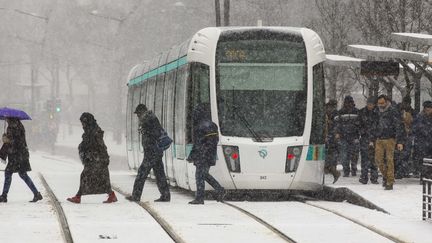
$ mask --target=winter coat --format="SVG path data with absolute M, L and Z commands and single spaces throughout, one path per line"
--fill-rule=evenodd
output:
M 358 115 L 359 112 L 357 108 L 348 109 L 346 108 L 342 108 L 342 109 L 338 111 L 336 116 L 334 117 L 335 125 L 335 133 L 340 135 L 340 139 L 351 140 L 358 139 L 360 134 L 359 133 L 359 127 L 360 129 Z
M 382 112 L 378 110 L 378 119 L 375 123 L 373 134 L 373 140 L 380 139 L 388 139 L 392 138 L 396 139 L 397 144 L 404 144 L 405 140 L 405 132 L 404 128 L 400 114 L 394 106 L 390 106 Z
M 146 112 L 143 118 L 140 122 L 140 130 L 142 137 L 142 144 L 145 158 L 144 161 L 148 163 L 153 164 L 160 160 L 164 152 L 158 148 L 157 143 L 158 140 L 161 135 L 161 131 L 162 127 L 158 119 L 155 114 L 151 111 L 146 111 Z
M 109 156 L 107 152 L 107 148 L 104 142 L 103 137 L 104 133 L 95 121 L 90 121 L 89 127 L 84 128 L 84 133 L 82 136 L 82 142 L 79 144 L 78 149 L 80 158 L 84 166 L 84 168 L 81 174 L 80 187 L 80 191 L 82 195 L 107 193 L 111 192 L 110 178 L 108 166 L 109 164 Z
M 213 122 L 209 120 L 204 120 L 200 122 L 197 128 L 194 129 L 194 141 L 192 149 L 187 161 L 193 161 L 194 165 L 203 164 L 210 166 L 214 166 L 216 163 L 217 145 L 219 141 L 218 126 Z
M 416 150 L 422 157 L 427 156 L 428 156 L 432 157 L 432 139 L 431 141 L 432 135 L 432 117 L 428 116 L 423 113 L 422 113 L 417 116 L 417 118 L 414 123 L 413 127 L 413 131 L 414 139 Z
M 367 141 L 373 141 L 373 129 L 375 125 L 375 124 L 378 120 L 378 113 L 377 109 L 369 110 L 366 106 L 359 111 L 359 117 L 360 135 L 363 139 L 367 139 Z
M 25 134 L 25 128 L 19 120 L 13 119 L 8 125 L 6 135 L 10 142 L 3 145 L 5 146 L 4 151 L 6 151 L 8 162 L 7 167 L 6 165 L 5 171 L 14 173 L 19 172 L 24 172 L 31 171 L 31 168 L 29 160 L 29 152 L 27 146 Z

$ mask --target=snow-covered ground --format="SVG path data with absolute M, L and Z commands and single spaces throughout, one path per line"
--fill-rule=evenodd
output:
M 66 198 L 75 195 L 79 185 L 79 177 L 82 167 L 79 162 L 63 157 L 38 152 L 30 154 L 33 171 L 30 175 L 45 198 L 41 202 L 32 204 L 28 202 L 33 196 L 18 176 L 14 175 L 8 203 L 0 205 L 0 242 L 63 242 L 62 233 L 52 204 L 36 172 L 41 172 L 57 197 L 66 215 L 74 242 L 97 242 L 106 240 L 110 242 L 173 242 L 168 235 L 149 213 L 137 204 L 127 201 L 118 193 L 119 202 L 108 205 L 101 202 L 106 199 L 106 195 L 83 196 L 81 204 L 77 205 L 66 201 Z M 432 237 L 432 223 L 421 221 L 421 187 L 415 179 L 397 180 L 393 191 L 384 191 L 380 185 L 360 185 L 357 178 L 341 178 L 333 187 L 347 187 L 388 211 L 391 215 L 346 203 L 315 201 L 306 204 L 298 202 L 231 202 L 265 221 L 281 232 L 298 242 L 389 242 L 389 240 L 353 222 L 359 222 L 406 242 L 429 242 Z M 156 186 L 152 181 L 147 181 L 145 187 L 142 199 L 153 210 L 168 223 L 173 230 L 186 242 L 285 242 L 277 234 L 254 219 L 228 205 L 207 200 L 205 205 L 194 206 L 188 204 L 194 195 L 173 188 L 171 203 L 156 203 L 152 201 L 160 196 Z M 111 183 L 123 191 L 130 192 L 134 181 L 134 173 L 129 171 L 111 171 Z M 350 218 L 349 220 L 317 207 L 330 210 Z M 0 177 L 0 183 L 3 184 L 3 177 Z

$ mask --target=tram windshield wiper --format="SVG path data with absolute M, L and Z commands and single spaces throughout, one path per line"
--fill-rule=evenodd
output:
M 232 94 L 232 107 L 235 112 L 232 113 L 235 114 L 239 117 L 239 118 L 242 123 L 252 135 L 254 139 L 258 142 L 263 142 L 262 138 L 253 130 L 250 124 L 244 116 L 243 114 L 238 107 L 235 102 L 234 95 L 234 87 L 233 85 Z

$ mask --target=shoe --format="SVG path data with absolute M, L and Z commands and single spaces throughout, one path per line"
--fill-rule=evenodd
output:
M 225 198 L 226 193 L 225 189 L 222 188 L 217 194 L 216 201 L 219 202 L 223 202 L 224 200 L 224 196 Z
M 387 180 L 383 179 L 382 186 L 385 187 L 386 185 L 386 181 Z
M 112 192 L 108 194 L 108 198 L 105 202 L 104 200 L 103 203 L 113 203 L 118 201 L 116 196 L 113 190 Z
M 131 194 L 130 196 L 126 196 L 125 199 L 132 202 L 138 202 L 141 200 L 136 198 L 134 198 Z
M 77 195 L 71 198 L 67 198 L 68 201 L 74 203 L 79 204 L 81 201 L 81 196 Z
M 371 180 L 371 183 L 374 184 L 378 184 L 380 183 L 376 180 Z
M 189 204 L 197 205 L 202 204 L 204 204 L 204 201 L 203 200 L 199 200 L 195 199 L 195 200 L 189 202 Z
M 349 172 L 344 172 L 343 177 L 349 177 Z
M 30 201 L 28 201 L 33 203 L 43 199 L 43 198 L 40 192 L 39 192 L 33 196 L 35 197 Z
M 354 178 L 356 175 L 356 171 L 352 171 L 351 174 Z
M 333 175 L 334 179 L 333 184 L 335 184 L 338 180 L 341 175 L 341 173 L 340 172 L 336 170 Z
M 7 196 L 5 195 L 1 195 L 0 198 L 0 203 L 7 203 Z
M 403 176 L 399 174 L 396 174 L 395 179 L 403 179 Z
M 360 178 L 359 181 L 359 182 L 363 184 L 367 184 L 368 180 L 369 179 L 364 178 Z
M 158 199 L 154 200 L 154 202 L 170 202 L 170 197 L 164 197 L 162 196 Z
M 393 185 L 386 185 L 384 189 L 385 190 L 393 190 Z

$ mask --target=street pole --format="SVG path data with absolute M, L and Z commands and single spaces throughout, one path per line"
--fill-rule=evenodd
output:
M 230 24 L 230 0 L 224 0 L 224 26 L 229 26 Z
M 217 27 L 221 26 L 221 14 L 220 10 L 221 12 L 220 5 L 220 0 L 215 0 L 215 9 L 216 23 L 216 27 Z

